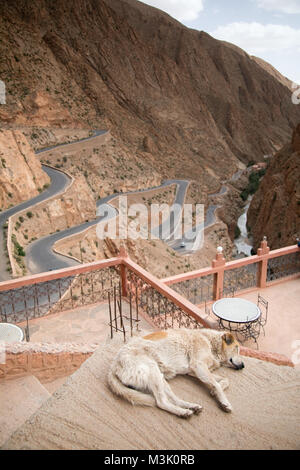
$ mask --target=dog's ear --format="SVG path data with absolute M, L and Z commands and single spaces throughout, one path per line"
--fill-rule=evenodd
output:
M 235 340 L 234 336 L 230 333 L 225 333 L 222 335 L 222 339 L 227 345 L 231 345 Z

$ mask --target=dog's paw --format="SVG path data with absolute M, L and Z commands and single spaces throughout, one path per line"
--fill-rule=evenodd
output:
M 192 410 L 194 414 L 198 415 L 203 409 L 204 408 L 200 405 L 197 405 L 193 407 Z
M 223 402 L 221 403 L 220 404 L 220 405 L 223 411 L 227 412 L 228 413 L 232 412 L 233 410 L 233 409 L 230 403 L 228 402 Z
M 193 413 L 193 411 L 188 409 L 184 411 L 184 413 L 180 415 L 181 418 L 186 419 L 190 417 Z

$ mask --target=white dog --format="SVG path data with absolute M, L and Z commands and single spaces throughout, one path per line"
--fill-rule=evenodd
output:
M 133 338 L 121 348 L 110 369 L 108 376 L 108 383 L 113 392 L 134 404 L 150 406 L 157 406 L 169 412 L 185 418 L 189 417 L 193 412 L 197 414 L 203 409 L 199 404 L 187 402 L 178 398 L 172 391 L 167 381 L 179 374 L 187 374 L 196 377 L 209 388 L 210 392 L 217 400 L 224 411 L 231 412 L 232 408 L 224 393 L 229 384 L 228 379 L 210 373 L 222 365 L 242 369 L 244 365 L 239 355 L 239 344 L 231 333 L 207 329 L 178 329 L 152 333 L 146 336 Z

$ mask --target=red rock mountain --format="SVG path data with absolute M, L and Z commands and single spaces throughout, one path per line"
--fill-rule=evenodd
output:
M 0 106 L 1 125 L 80 126 L 95 128 L 109 128 L 114 136 L 142 161 L 147 159 L 162 176 L 194 179 L 206 189 L 215 189 L 223 178 L 233 174 L 240 162 L 257 161 L 280 148 L 291 136 L 300 116 L 300 107 L 292 104 L 290 90 L 283 79 L 279 81 L 274 73 L 234 45 L 216 40 L 204 32 L 189 29 L 162 12 L 134 0 L 2 0 L 0 4 L 0 77 L 6 84 L 7 104 Z
M 299 123 L 293 134 L 291 143 L 285 146 L 272 158 L 267 171 L 258 190 L 254 196 L 249 207 L 247 221 L 254 239 L 254 246 L 256 249 L 265 234 L 267 237 L 269 246 L 273 249 L 295 244 L 297 236 L 300 237 L 300 125 Z

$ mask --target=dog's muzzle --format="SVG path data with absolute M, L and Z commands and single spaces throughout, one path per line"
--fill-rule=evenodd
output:
M 244 368 L 245 367 L 243 362 L 237 363 L 239 364 L 234 363 L 232 358 L 230 358 L 230 362 L 236 370 L 239 370 Z

